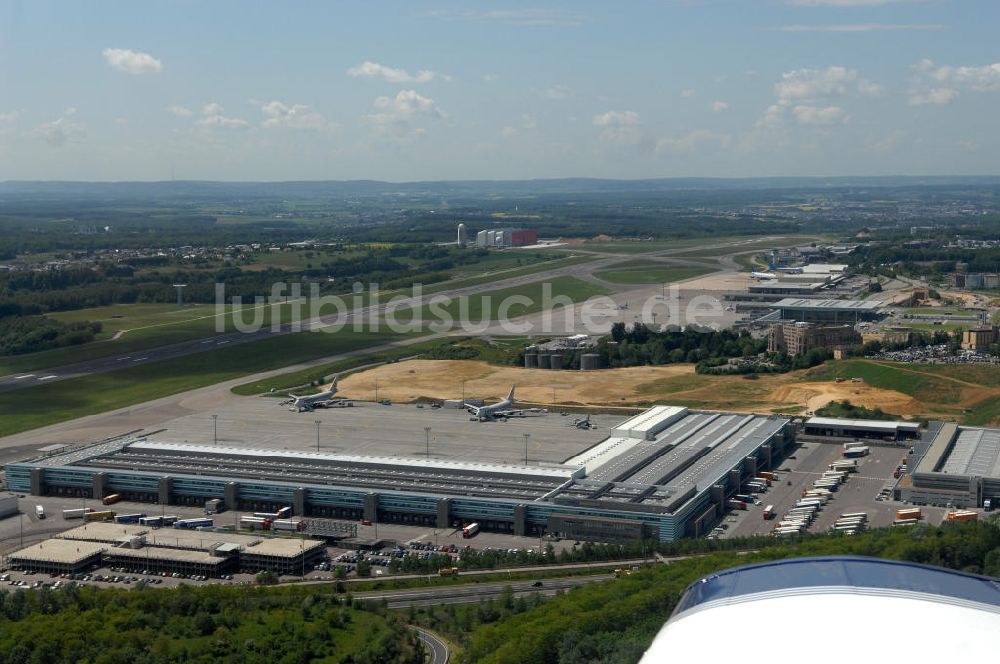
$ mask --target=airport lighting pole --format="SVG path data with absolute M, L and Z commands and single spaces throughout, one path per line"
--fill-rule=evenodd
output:
M 429 435 L 432 428 L 426 425 L 424 428 L 425 435 L 426 451 L 426 456 L 429 460 Z
M 212 414 L 213 424 L 213 441 L 216 446 L 218 442 L 217 433 L 217 428 L 218 414 Z
M 375 397 L 375 401 L 377 404 L 379 400 L 378 397 L 378 382 L 377 377 L 374 381 Z
M 465 396 L 465 388 L 466 380 L 461 380 L 462 386 L 462 401 L 464 404 Z
M 316 448 L 318 454 L 320 451 L 320 429 L 321 421 L 317 419 L 314 422 L 316 426 Z
M 528 444 L 530 433 L 525 433 L 523 434 L 525 446 L 525 460 L 524 462 L 526 466 L 528 463 Z

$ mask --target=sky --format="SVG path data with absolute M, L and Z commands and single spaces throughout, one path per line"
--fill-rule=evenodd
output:
M 283 180 L 372 179 L 394 181 L 460 179 L 719 177 L 806 175 L 1000 175 L 1000 0 L 639 0 L 554 2 L 230 1 L 89 2 L 42 0 L 0 0 L 0 180 Z

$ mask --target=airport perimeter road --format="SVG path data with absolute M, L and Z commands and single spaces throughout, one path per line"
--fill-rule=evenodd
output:
M 432 633 L 419 627 L 411 626 L 411 628 L 417 633 L 418 637 L 425 647 L 430 657 L 429 664 L 447 664 L 450 654 L 446 643 L 438 637 Z
M 467 584 L 447 587 L 437 586 L 424 589 L 410 589 L 394 591 L 376 591 L 353 593 L 355 599 L 380 602 L 384 601 L 390 609 L 433 605 L 477 603 L 486 599 L 493 599 L 501 597 L 508 587 L 517 596 L 532 594 L 552 595 L 572 588 L 613 579 L 613 574 L 532 581 L 504 582 L 481 584 Z

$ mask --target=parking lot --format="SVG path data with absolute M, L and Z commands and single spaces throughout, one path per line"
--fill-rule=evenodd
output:
M 763 519 L 764 507 L 772 504 L 779 520 L 802 497 L 802 493 L 827 469 L 830 463 L 842 458 L 842 442 L 801 442 L 779 466 L 778 477 L 767 491 L 757 496 L 758 504 L 749 505 L 746 511 L 736 510 L 727 514 L 722 523 L 727 526 L 721 537 L 735 537 L 768 534 L 773 530 L 775 521 Z M 897 509 L 909 506 L 902 503 L 877 499 L 881 490 L 894 484 L 893 472 L 909 449 L 903 447 L 871 446 L 869 455 L 860 458 L 858 472 L 849 474 L 847 480 L 823 507 L 806 532 L 827 532 L 841 513 L 865 512 L 869 515 L 868 526 L 874 528 L 891 526 Z M 936 525 L 944 518 L 946 509 L 924 507 L 923 512 L 925 522 Z

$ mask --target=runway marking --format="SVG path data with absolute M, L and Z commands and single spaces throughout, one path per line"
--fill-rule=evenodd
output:
M 117 360 L 115 361 L 122 361 L 128 359 L 129 359 L 133 356 L 123 356 L 115 359 Z
M 14 379 L 19 380 L 33 377 L 36 375 L 34 374 L 27 374 L 25 375 L 18 376 Z
M 140 362 L 148 359 L 148 357 L 140 357 L 142 358 L 137 358 L 132 361 L 134 362 Z
M 37 379 L 40 381 L 44 381 L 54 379 L 59 377 L 56 375 L 48 375 Z

